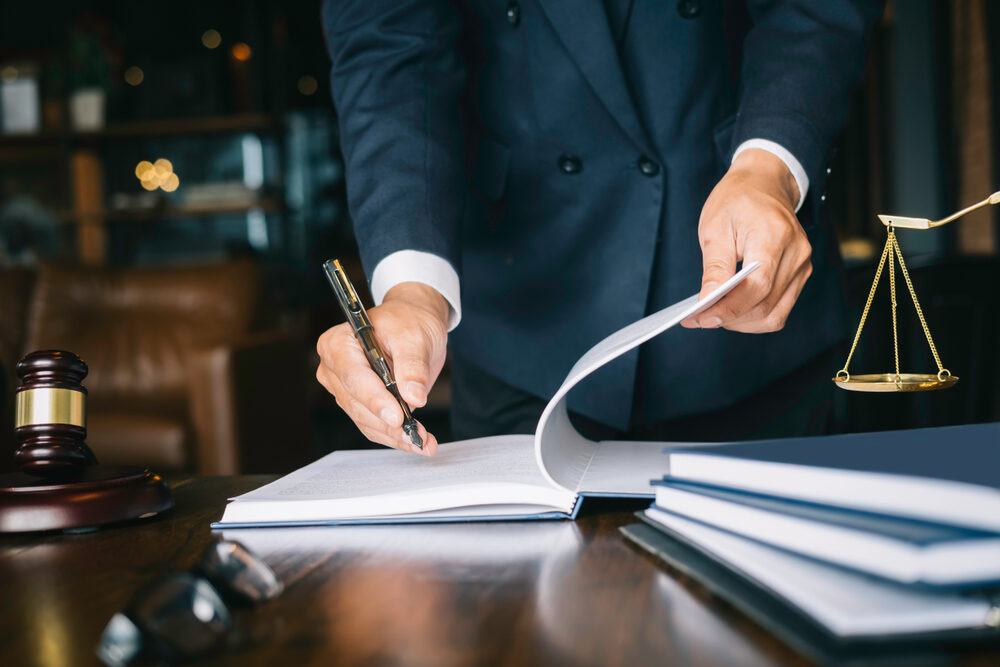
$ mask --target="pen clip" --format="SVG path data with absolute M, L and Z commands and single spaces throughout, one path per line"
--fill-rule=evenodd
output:
M 347 301 L 347 307 L 351 310 L 356 312 L 360 310 L 361 305 L 357 295 L 337 259 L 332 261 L 333 265 L 333 273 Z

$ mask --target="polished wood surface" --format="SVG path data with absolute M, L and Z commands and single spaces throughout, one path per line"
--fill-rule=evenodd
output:
M 632 511 L 642 505 L 594 503 L 578 521 L 245 530 L 224 532 L 262 555 L 287 585 L 283 596 L 258 608 L 234 610 L 238 628 L 228 654 L 206 659 L 201 664 L 266 665 L 344 664 L 443 665 L 803 665 L 812 663 L 703 589 L 626 544 L 616 527 L 633 521 Z M 212 537 L 208 524 L 220 516 L 226 499 L 272 479 L 259 477 L 185 479 L 172 484 L 177 505 L 170 513 L 149 521 L 77 535 L 0 536 L 0 664 L 57 667 L 97 664 L 93 649 L 105 623 L 139 587 L 167 573 L 190 568 Z M 1000 665 L 1000 650 L 963 655 L 959 664 Z

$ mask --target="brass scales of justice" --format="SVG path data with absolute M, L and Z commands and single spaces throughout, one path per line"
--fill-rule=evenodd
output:
M 842 389 L 863 392 L 909 392 L 938 390 L 953 386 L 959 380 L 943 364 L 933 340 L 904 261 L 894 229 L 898 228 L 927 230 L 942 226 L 982 207 L 1000 203 L 1000 190 L 982 201 L 968 207 L 940 220 L 884 215 L 877 215 L 887 230 L 887 238 L 852 346 L 842 369 L 838 371 L 833 379 L 834 383 Z M 867 319 L 881 276 L 887 264 L 889 275 L 895 372 L 851 375 L 848 369 Z M 897 261 L 938 370 L 936 374 L 924 373 L 900 373 L 897 321 L 897 310 L 895 266 Z

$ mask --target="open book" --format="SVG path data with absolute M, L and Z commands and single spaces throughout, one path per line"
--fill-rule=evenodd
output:
M 714 304 L 759 266 L 752 262 L 700 301 L 695 295 L 622 328 L 595 345 L 577 361 L 541 415 L 534 435 L 506 435 L 441 444 L 435 457 L 422 457 L 391 449 L 334 452 L 282 478 L 230 501 L 220 522 L 212 525 L 223 528 L 322 524 L 574 518 L 583 496 L 654 497 L 650 481 L 667 471 L 662 442 L 594 442 L 577 433 L 570 420 L 565 399 L 572 388 L 603 365 Z

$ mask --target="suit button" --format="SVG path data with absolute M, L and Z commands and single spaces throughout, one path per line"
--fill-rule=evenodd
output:
M 558 158 L 557 164 L 564 173 L 571 175 L 580 173 L 583 167 L 581 159 L 575 156 L 564 154 Z
M 515 27 L 519 26 L 521 18 L 521 10 L 519 4 L 515 2 L 510 2 L 506 9 L 506 20 L 510 25 Z
M 643 154 L 639 159 L 637 163 L 639 169 L 642 174 L 648 177 L 653 177 L 659 174 L 660 168 L 658 164 Z
M 677 10 L 681 17 L 685 19 L 692 19 L 697 17 L 701 12 L 701 3 L 697 0 L 680 0 L 677 5 Z

